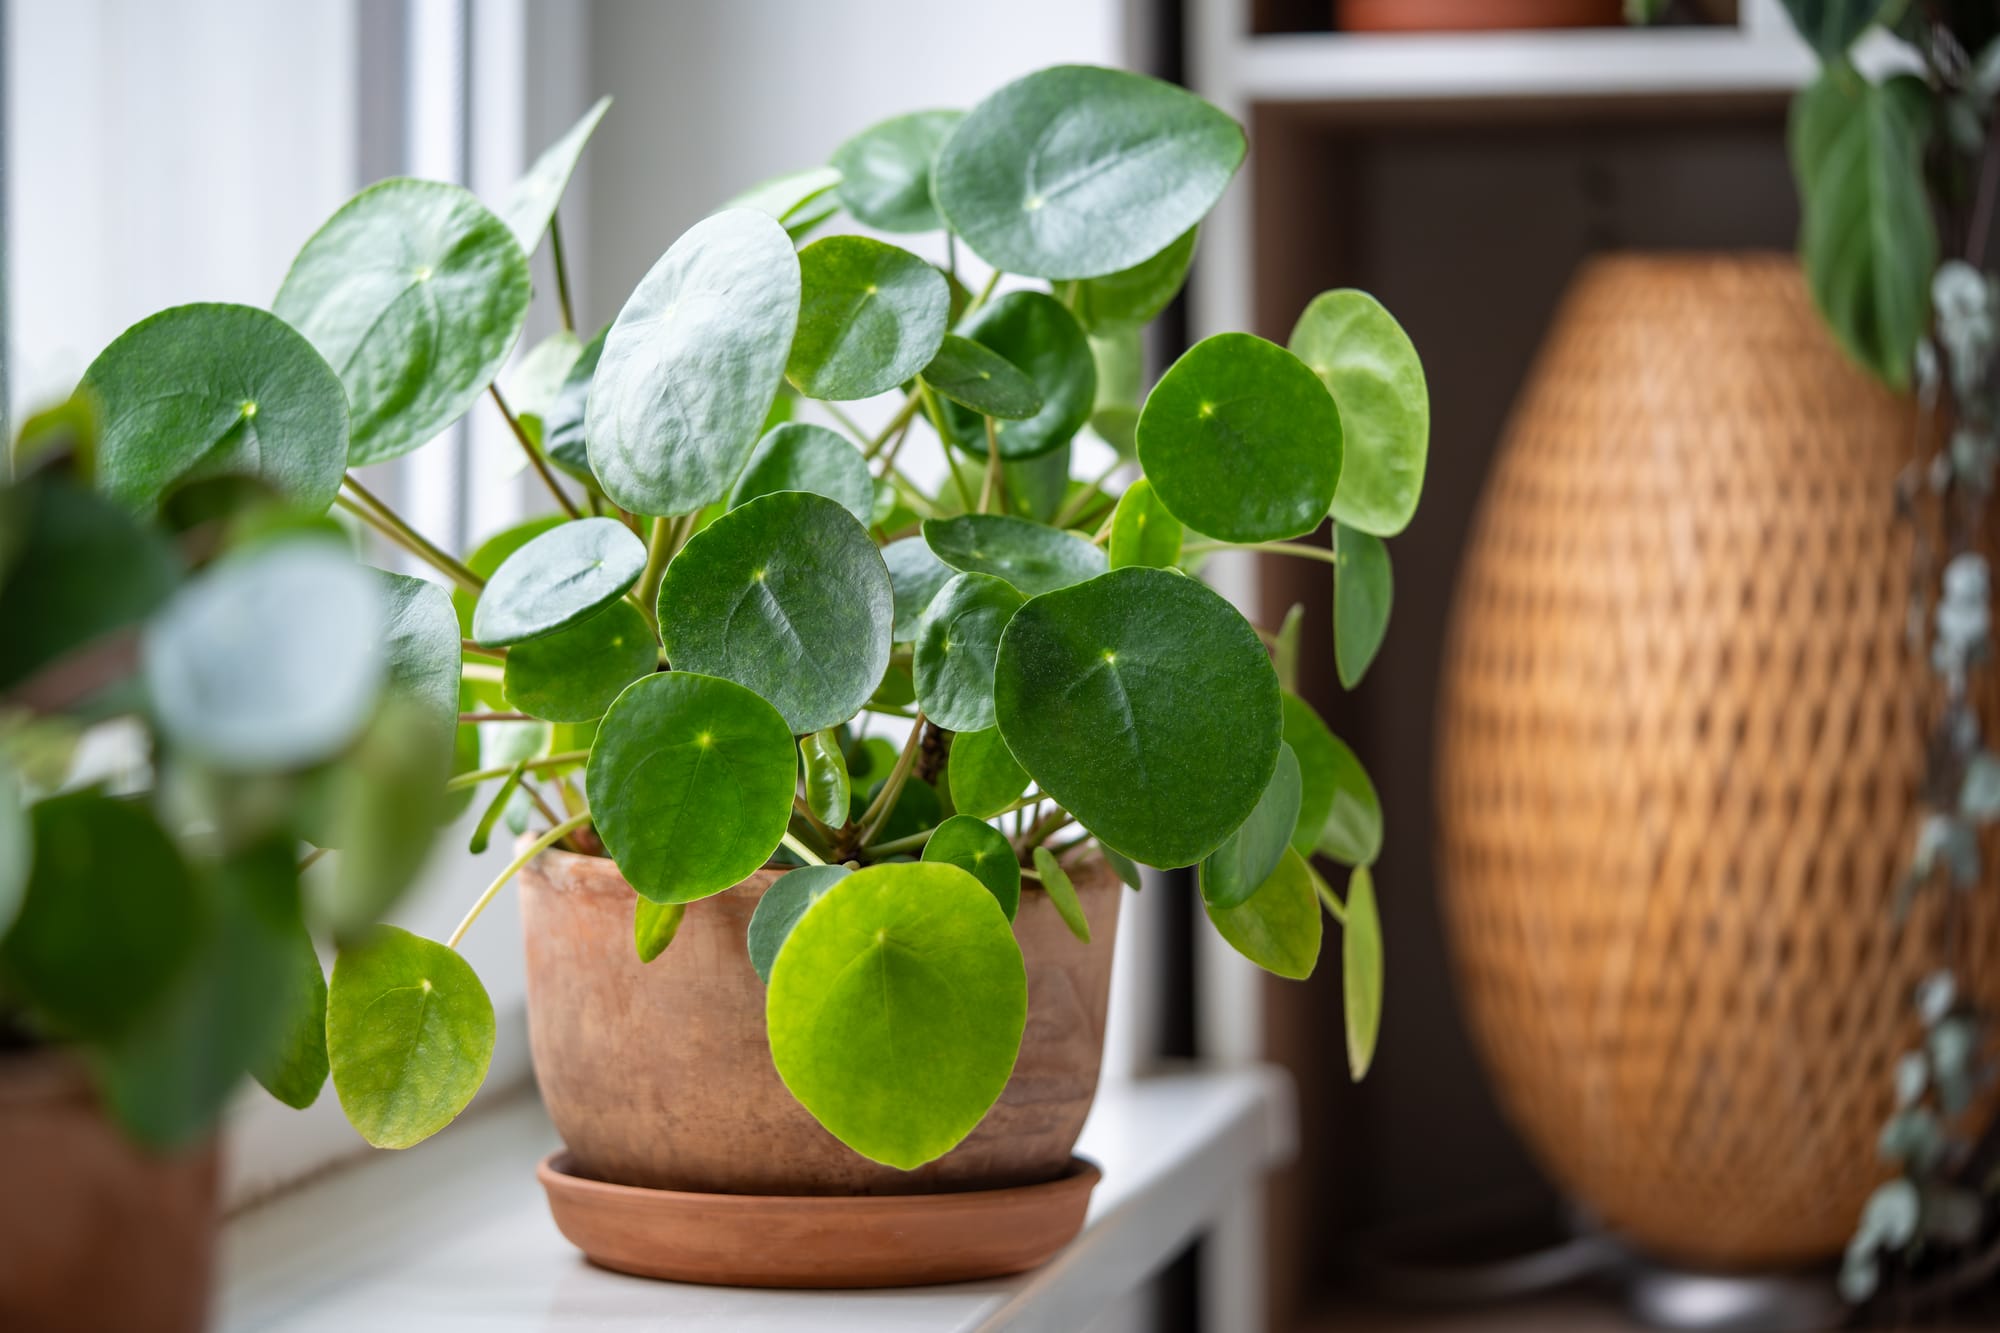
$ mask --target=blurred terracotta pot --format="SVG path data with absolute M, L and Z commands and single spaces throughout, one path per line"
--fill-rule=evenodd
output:
M 1336 28 L 1360 32 L 1435 32 L 1618 26 L 1624 23 L 1622 0 L 1335 0 Z
M 1922 767 L 1930 675 L 1905 638 L 1912 530 L 1894 516 L 1894 481 L 1913 450 L 1914 411 L 1848 365 L 1824 330 L 1789 255 L 1606 257 L 1583 268 L 1561 305 L 1489 478 L 1459 582 L 1440 718 L 1440 803 L 1447 916 L 1462 998 L 1506 1109 L 1557 1181 L 1615 1229 L 1655 1253 L 1693 1265 L 1744 1268 L 1813 1261 L 1839 1251 L 1883 1168 L 1874 1143 L 1892 1104 L 1892 1062 L 1919 1037 L 1910 997 L 1919 978 L 1948 957 L 1938 894 L 1926 894 L 1900 930 L 1891 909 L 1913 834 L 1912 803 Z M 1984 1010 L 2000 1004 L 2000 904 L 1988 849 L 1988 883 L 1966 897 L 1960 974 Z
M 1015 927 L 1026 965 L 1029 1005 L 1017 1066 L 999 1101 L 970 1136 L 946 1156 L 908 1173 L 862 1158 L 824 1130 L 785 1088 L 770 1058 L 765 1029 L 765 988 L 748 959 L 745 931 L 759 900 L 782 871 L 769 867 L 722 894 L 691 904 L 671 946 L 651 964 L 638 961 L 632 935 L 635 894 L 609 859 L 549 851 L 530 863 L 520 877 L 527 964 L 528 1013 L 533 1061 L 545 1104 L 571 1155 L 573 1173 L 614 1184 L 691 1192 L 768 1195 L 910 1194 L 1043 1184 L 1070 1174 L 1072 1148 L 1093 1100 L 1102 1055 L 1111 961 L 1122 886 L 1107 864 L 1092 855 L 1069 867 L 1093 934 L 1089 945 L 1073 938 L 1044 893 L 1024 890 Z
M 212 1143 L 177 1156 L 155 1157 L 132 1145 L 103 1112 L 83 1062 L 62 1051 L 39 1050 L 0 1057 L 0 1240 L 0 1328 L 45 1333 L 100 1333 L 111 1328 L 132 1333 L 181 1333 L 205 1326 L 217 1224 L 217 1156 Z

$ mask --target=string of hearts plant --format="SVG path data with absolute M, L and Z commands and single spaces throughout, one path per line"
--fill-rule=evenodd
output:
M 348 1116 L 371 1143 L 404 1147 L 448 1124 L 483 1079 L 494 1034 L 491 1005 L 455 946 L 517 869 L 552 846 L 606 852 L 635 890 L 634 947 L 649 960 L 668 948 L 687 905 L 730 888 L 775 858 L 794 866 L 761 901 L 748 946 L 768 989 L 769 1050 L 789 1089 L 827 1129 L 864 1156 L 907 1169 L 941 1155 L 973 1129 L 1005 1086 L 1023 1036 L 1027 981 L 1010 924 L 1023 892 L 1046 892 L 1079 937 L 1090 930 L 1059 856 L 1093 840 L 1136 888 L 1137 865 L 1196 867 L 1210 919 L 1242 954 L 1282 976 L 1308 976 L 1322 950 L 1322 908 L 1342 923 L 1348 1050 L 1357 1078 L 1372 1058 L 1381 1002 L 1381 946 L 1369 869 L 1381 842 L 1381 809 L 1360 763 L 1295 693 L 1299 613 L 1267 634 L 1191 574 L 1211 552 L 1252 549 L 1335 563 L 1340 676 L 1358 680 L 1381 640 L 1391 603 L 1386 546 L 1415 510 L 1427 450 L 1428 400 L 1416 352 L 1390 315 L 1362 292 L 1329 291 L 1307 306 L 1287 348 L 1238 332 L 1200 341 L 1142 395 L 1138 335 L 1181 288 L 1205 217 L 1246 151 L 1239 125 L 1190 93 L 1127 72 L 1058 66 L 1006 86 L 970 112 L 924 112 L 884 122 L 842 145 L 829 166 L 764 184 L 675 240 L 608 327 L 585 342 L 575 333 L 556 206 L 605 102 L 545 154 L 496 215 L 456 186 L 392 179 L 358 194 L 306 244 L 272 306 L 338 373 L 352 409 L 346 466 L 405 455 L 490 395 L 563 512 L 501 533 L 461 560 L 442 552 L 341 467 L 328 472 L 340 506 L 451 579 L 462 619 L 459 792 L 495 783 L 473 839 L 481 847 L 501 821 L 544 825 L 442 943 L 385 928 L 342 949 L 332 975 L 325 1030 L 334 1083 Z M 494 384 L 530 308 L 529 254 L 550 237 L 564 329 L 528 353 L 506 390 Z M 937 263 L 870 235 L 809 236 L 843 213 L 881 234 L 942 233 Z M 184 342 L 223 341 L 221 316 L 185 312 Z M 1353 867 L 1343 896 L 1312 868 L 1315 851 Z M 880 398 L 884 424 L 863 430 L 841 404 Z M 961 250 L 994 270 L 976 294 L 960 281 Z M 260 341 L 229 343 L 245 374 L 269 358 Z M 1072 480 L 1072 465 L 1095 450 L 1110 462 L 1093 480 Z M 266 433 L 263 467 L 283 471 L 289 440 Z M 1302 543 L 1332 516 L 1332 547 Z M 915 480 L 928 451 L 939 487 Z

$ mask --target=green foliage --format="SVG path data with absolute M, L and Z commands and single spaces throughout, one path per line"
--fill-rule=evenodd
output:
M 1026 599 L 1007 582 L 986 574 L 966 573 L 955 576 L 936 596 L 921 620 L 914 650 L 914 676 L 917 699 L 925 715 L 940 726 L 956 732 L 978 731 L 995 725 L 993 698 L 994 662 L 1002 632 Z
M 874 483 L 866 460 L 852 444 L 831 429 L 811 424 L 788 422 L 774 427 L 761 438 L 731 492 L 727 504 L 733 509 L 761 496 L 782 491 L 807 491 L 836 501 L 865 526 L 870 522 L 874 503 Z
M 921 860 L 928 862 L 952 864 L 969 873 L 991 892 L 1010 922 L 1016 917 L 1021 893 L 1021 868 L 1012 845 L 996 828 L 979 818 L 966 814 L 957 814 L 941 822 L 925 844 Z
M 672 943 L 685 916 L 686 903 L 656 903 L 639 896 L 635 901 L 634 926 L 634 942 L 637 955 L 642 963 L 650 963 L 660 956 Z
M 846 822 L 851 805 L 852 793 L 850 772 L 834 731 L 825 729 L 800 737 L 799 746 L 804 773 L 803 784 L 808 810 L 825 825 L 838 828 Z
M 961 813 L 986 818 L 993 816 L 1022 796 L 1029 783 L 1029 776 L 1014 758 L 997 727 L 960 733 L 954 738 L 949 767 L 950 789 L 954 807 Z
M 923 371 L 923 380 L 951 402 L 1001 421 L 1019 421 L 1033 417 L 1043 408 L 1041 393 L 1034 380 L 1019 367 L 982 344 L 956 334 L 946 334 L 936 355 Z
M 1241 903 L 1228 907 L 1205 901 L 1206 914 L 1219 932 L 1241 954 L 1269 972 L 1291 979 L 1304 980 L 1315 970 L 1322 944 L 1323 922 L 1310 867 L 1298 853 L 1286 847 L 1274 872 Z
M 773 967 L 780 951 L 796 925 L 811 905 L 851 872 L 843 865 L 801 866 L 781 876 L 765 890 L 747 928 L 746 940 L 750 961 L 759 978 L 768 985 Z
M 1352 689 L 1360 682 L 1384 639 L 1393 601 L 1393 579 L 1387 547 L 1377 536 L 1339 524 L 1334 532 L 1336 557 L 1334 622 L 1337 672 L 1343 686 Z
M 280 980 L 271 992 L 255 997 L 253 1004 L 270 1008 L 278 1023 L 276 1039 L 251 1063 L 251 1074 L 273 1097 L 298 1110 L 314 1104 L 329 1075 L 326 1042 L 327 985 L 322 965 L 309 933 L 295 906 L 276 932 L 276 951 L 281 963 Z
M 1073 883 L 1048 847 L 1039 845 L 1033 849 L 1033 859 L 1042 887 L 1065 924 L 1077 939 L 1087 944 L 1092 939 L 1089 926 Z
M 1865 30 L 1873 24 L 1885 9 L 1885 0 L 1783 0 L 1785 8 L 1799 32 L 1823 60 L 1829 62 L 1844 61 L 1849 50 Z
M 1163 311 L 1183 287 L 1195 249 L 1198 229 L 1193 227 L 1158 253 L 1126 270 L 1076 283 L 1072 306 L 1081 325 L 1092 332 L 1147 325 Z
M 1268 785 L 1248 818 L 1200 863 L 1199 880 L 1203 900 L 1213 908 L 1235 908 L 1251 898 L 1277 869 L 1292 840 L 1301 809 L 1302 781 L 1300 762 L 1288 744 L 1280 743 L 1277 765 Z
M 1135 565 L 1170 569 L 1178 563 L 1185 531 L 1181 522 L 1166 508 L 1149 481 L 1142 477 L 1134 481 L 1120 498 L 1114 512 L 1108 546 L 1110 567 L 1116 569 Z
M 916 637 L 922 616 L 939 590 L 955 576 L 952 567 L 939 560 L 923 537 L 918 535 L 892 542 L 882 549 L 883 558 L 892 580 L 893 606 L 892 640 L 897 643 L 911 643 Z
M 601 717 L 629 684 L 655 670 L 660 646 L 643 614 L 621 598 L 591 617 L 555 633 L 513 645 L 504 664 L 504 692 L 508 701 L 521 711 L 555 722 L 586 722 Z
M 897 233 L 927 232 L 943 226 L 932 199 L 932 168 L 939 149 L 964 115 L 955 109 L 904 114 L 881 123 L 847 140 L 834 153 L 830 164 L 841 175 L 836 189 L 842 204 L 857 220 L 878 230 Z
M 1428 448 L 1430 417 L 1428 391 L 1417 351 L 1398 323 L 1375 298 L 1357 290 L 1338 290 L 1320 294 L 1303 311 L 1293 329 L 1288 348 L 1318 375 L 1337 404 L 1343 445 L 1339 481 L 1332 505 L 1333 516 L 1346 526 L 1386 538 L 1403 531 L 1415 513 L 1423 483 Z
M 472 639 L 484 647 L 507 646 L 553 634 L 584 622 L 624 595 L 636 583 L 647 561 L 646 548 L 627 527 L 613 519 L 589 518 L 557 526 L 532 538 L 504 559 L 480 595 L 472 619 Z
M 1110 567 L 1103 551 L 1077 535 L 1012 516 L 975 514 L 946 519 L 926 520 L 922 527 L 924 539 L 941 562 L 962 572 L 986 574 L 1005 580 L 1026 596 L 1032 596 L 1080 583 L 1104 573 Z
M 1372 1063 L 1381 1020 L 1384 981 L 1382 940 L 1370 869 L 1362 864 L 1351 872 L 1345 905 L 1342 968 L 1346 1039 L 1351 1075 L 1357 1081 L 1364 1077 Z
M 794 384 L 810 396 L 832 400 L 862 399 L 885 392 L 910 379 L 936 356 L 946 329 L 950 293 L 942 272 L 898 247 L 859 236 L 833 236 L 813 243 L 798 254 L 804 293 L 786 373 Z
M 1096 395 L 1096 368 L 1087 337 L 1069 310 L 1045 292 L 1009 292 L 981 308 L 961 325 L 959 332 L 1025 373 L 1035 388 L 1041 406 L 1029 417 L 998 421 L 996 435 L 1002 457 L 1013 460 L 1033 458 L 1066 444 L 1090 418 Z M 946 411 L 947 424 L 956 443 L 974 455 L 985 455 L 988 443 L 977 410 L 953 403 Z
M 515 185 L 497 212 L 514 235 L 523 253 L 532 254 L 549 228 L 561 198 L 592 134 L 613 102 L 608 95 L 597 100 L 569 130 L 541 154 Z

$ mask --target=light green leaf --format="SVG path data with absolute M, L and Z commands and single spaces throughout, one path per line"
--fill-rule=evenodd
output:
M 1014 461 L 1038 456 L 1066 444 L 1090 418 L 1096 397 L 1096 368 L 1089 342 L 1073 315 L 1050 295 L 1033 291 L 1008 292 L 979 309 L 958 332 L 999 355 L 1033 381 L 1042 406 L 1026 419 L 999 421 L 997 436 L 1002 457 Z M 953 402 L 946 410 L 946 420 L 957 444 L 978 456 L 986 453 L 985 426 L 978 416 Z
M 923 537 L 909 537 L 891 543 L 882 549 L 882 554 L 892 580 L 894 615 L 892 638 L 897 643 L 911 642 L 915 639 L 921 617 L 937 593 L 954 575 L 955 571 L 936 557 Z
M 519 710 L 550 721 L 576 723 L 600 718 L 628 685 L 658 668 L 659 642 L 642 614 L 628 602 L 620 599 L 588 619 L 552 634 L 513 645 L 504 664 L 504 696 Z
M 822 1125 L 849 1147 L 869 1158 L 907 1171 L 943 1155 L 969 1134 L 999 1097 L 1013 1069 L 1026 1021 L 1026 973 L 1010 925 L 990 891 L 957 866 L 909 863 L 868 866 L 846 877 L 813 903 L 794 927 L 772 969 L 766 1008 L 771 1057 L 788 1089 Z
M 878 230 L 895 233 L 934 231 L 944 226 L 932 200 L 932 168 L 939 149 L 964 114 L 953 109 L 906 113 L 878 124 L 849 139 L 834 152 L 830 163 L 841 175 L 837 189 L 842 203 L 857 220 Z
M 1057 912 L 1073 935 L 1082 942 L 1089 943 L 1091 938 L 1090 929 L 1072 881 L 1059 864 L 1053 852 L 1046 846 L 1037 845 L 1033 850 L 1033 860 L 1043 888 Z
M 1142 477 L 1133 482 L 1120 498 L 1114 513 L 1108 546 L 1110 567 L 1114 569 L 1135 566 L 1170 568 L 1178 562 L 1185 531 L 1182 524 L 1159 499 L 1149 481 Z
M 516 182 L 498 211 L 516 238 L 522 250 L 530 255 L 536 250 L 557 211 L 558 205 L 591 135 L 611 105 L 612 97 L 601 97 L 563 135 L 541 153 L 525 175 Z
M 1393 597 L 1393 578 L 1387 547 L 1379 537 L 1340 525 L 1335 528 L 1336 563 L 1334 624 L 1337 673 L 1343 686 L 1351 690 L 1360 682 L 1386 635 Z
M 995 701 L 999 728 L 1015 758 L 1040 786 L 1104 843 L 1137 861 L 1163 868 L 1190 865 L 1213 851 L 1248 817 L 1269 784 L 1280 753 L 1281 709 L 1275 673 L 1255 631 L 1223 598 L 1194 579 L 1169 571 L 1132 567 L 1031 599 L 1009 623 L 995 664 Z
M 1294 980 L 1305 980 L 1315 970 L 1323 939 L 1323 923 L 1309 865 L 1287 846 L 1275 872 L 1242 903 L 1228 908 L 1205 902 L 1206 913 L 1217 930 L 1236 951 L 1267 971 Z
M 921 859 L 925 862 L 955 865 L 969 873 L 991 892 L 1010 922 L 1016 917 L 1020 899 L 1022 875 L 1012 845 L 999 830 L 972 815 L 958 813 L 939 824 L 925 845 Z
M 441 1130 L 464 1109 L 486 1076 L 497 1030 L 491 1001 L 473 970 L 455 950 L 394 927 L 380 926 L 362 943 L 339 951 L 328 995 L 327 1046 L 332 1079 L 344 1113 L 363 1138 L 377 1148 L 407 1148 Z
M 835 732 L 831 729 L 823 729 L 799 738 L 799 746 L 804 775 L 803 782 L 808 808 L 821 823 L 837 830 L 847 823 L 852 799 L 850 775 Z
M 484 647 L 509 646 L 552 634 L 587 621 L 626 593 L 636 583 L 646 563 L 646 547 L 623 523 L 611 518 L 585 518 L 561 524 L 529 540 L 504 560 L 479 595 L 472 622 L 472 639 Z
M 1289 745 L 1280 743 L 1278 762 L 1268 786 L 1247 819 L 1215 851 L 1202 860 L 1199 875 L 1201 891 L 1206 904 L 1223 909 L 1238 907 L 1255 894 L 1274 872 L 1290 847 L 1301 804 L 1302 786 L 1300 763 Z
M 1343 928 L 1342 967 L 1346 1034 L 1351 1075 L 1357 1082 L 1365 1076 L 1372 1062 L 1381 1021 L 1384 983 L 1382 939 L 1371 874 L 1366 866 L 1356 866 L 1350 876 Z
M 884 560 L 860 523 L 834 500 L 801 492 L 782 492 L 757 498 L 725 514 L 690 540 L 670 565 L 660 588 L 658 614 L 669 659 L 675 667 L 733 680 L 752 689 L 777 708 L 794 735 L 815 731 L 850 719 L 873 692 L 889 662 L 893 590 Z
M 408 704 L 405 720 L 418 730 L 409 738 L 413 747 L 427 747 L 433 757 L 431 764 L 440 782 L 448 775 L 456 729 L 463 653 L 454 608 L 444 588 L 426 580 L 372 569 L 367 571 L 375 584 L 383 615 L 382 641 L 386 663 L 385 692 L 397 695 Z
M 971 514 L 953 518 L 926 520 L 922 526 L 923 538 L 942 562 L 963 572 L 987 574 L 1007 581 L 1028 597 L 1082 582 L 1105 572 L 1109 563 L 1104 551 L 1075 534 L 1010 516 Z
M 843 436 L 823 426 L 788 422 L 774 427 L 761 438 L 731 492 L 728 505 L 733 509 L 757 497 L 782 491 L 805 491 L 833 499 L 865 526 L 871 521 L 874 505 L 874 480 L 860 451 Z
M 1368 293 L 1347 289 L 1323 292 L 1308 305 L 1293 328 L 1288 348 L 1320 378 L 1338 407 L 1343 459 L 1331 513 L 1343 524 L 1387 538 L 1403 531 L 1416 511 L 1425 473 L 1431 409 L 1421 361 L 1407 334 L 1382 305 Z
M 461 187 L 430 181 L 392 178 L 365 189 L 341 208 L 302 248 L 274 301 L 272 311 L 309 339 L 344 383 L 351 410 L 349 464 L 360 465 L 398 457 L 424 444 L 462 416 L 491 383 L 521 333 L 531 299 L 527 258 L 508 227 Z
M 787 872 L 770 885 L 760 899 L 747 929 L 747 946 L 753 968 L 762 981 L 769 985 L 773 966 L 784 944 L 809 907 L 850 873 L 845 865 L 808 865 Z
M 951 402 L 999 420 L 1024 420 L 1035 416 L 1043 407 L 1039 389 L 1029 376 L 998 353 L 968 338 L 947 332 L 936 355 L 921 373 L 924 381 Z
M 993 665 L 1002 631 L 1026 599 L 1004 580 L 983 574 L 958 574 L 939 592 L 924 615 L 915 642 L 913 667 L 916 695 L 925 715 L 939 726 L 955 732 L 977 731 L 994 726 Z
M 1145 76 L 1086 66 L 1059 66 L 1033 73 L 1001 89 L 976 107 L 947 139 L 934 169 L 933 195 L 945 220 L 981 258 L 1003 271 L 1043 278 L 1090 278 L 1123 271 L 1158 253 L 1199 222 L 1218 201 L 1245 153 L 1245 134 L 1231 118 L 1191 93 Z
M 687 904 L 681 903 L 656 903 L 638 896 L 635 900 L 634 941 L 637 955 L 642 963 L 651 963 L 671 945 L 685 916 Z
M 1077 283 L 1072 309 L 1084 328 L 1092 332 L 1147 325 L 1169 305 L 1185 282 L 1195 248 L 1199 228 L 1192 227 L 1158 253 L 1122 271 Z
M 1229 542 L 1258 542 L 1301 536 L 1316 529 L 1329 511 L 1342 471 L 1342 425 L 1334 401 L 1313 371 L 1287 350 L 1245 333 L 1223 333 L 1203 340 L 1178 359 L 1149 394 L 1137 426 L 1137 450 L 1146 475 L 1167 507 L 1190 528 Z
M 255 475 L 303 510 L 322 511 L 333 505 L 348 461 L 348 402 L 342 383 L 310 343 L 277 316 L 241 305 L 193 304 L 166 310 L 131 327 L 100 354 L 81 381 L 100 411 L 96 482 L 104 493 L 149 514 L 172 487 L 189 479 L 232 474 Z
M 315 877 L 310 886 L 316 905 L 316 918 L 327 923 L 339 937 L 376 921 L 414 880 L 424 864 L 432 840 L 448 809 L 441 778 L 455 747 L 448 745 L 440 754 L 432 715 L 403 691 L 389 691 L 356 742 L 338 760 L 316 774 L 318 791 L 308 835 L 318 846 L 339 848 L 331 875 Z
M 852 400 L 873 397 L 909 380 L 937 355 L 948 319 L 949 291 L 943 272 L 906 251 L 870 238 L 844 235 L 825 238 L 806 247 L 798 256 L 804 290 L 787 375 L 802 392 L 819 399 Z
M 1281 623 L 1273 645 L 1273 662 L 1279 678 L 1281 689 L 1293 694 L 1298 688 L 1299 657 L 1304 611 L 1303 604 L 1294 603 L 1288 610 Z
M 994 728 L 958 733 L 953 739 L 947 770 L 953 806 L 958 812 L 980 818 L 993 816 L 1022 796 L 1029 782 L 1028 776 L 1008 749 L 998 730 Z
M 475 857 L 485 852 L 490 844 L 491 835 L 519 791 L 528 759 L 517 760 L 498 788 L 493 791 L 468 841 L 467 851 Z
M 504 393 L 509 406 L 534 440 L 546 446 L 546 418 L 583 351 L 583 344 L 571 331 L 559 329 L 539 342 L 523 356 L 508 378 Z M 526 458 L 517 451 L 521 467 L 526 465 Z
M 586 789 L 597 832 L 629 883 L 643 896 L 657 902 L 685 902 L 707 897 L 733 886 L 761 867 L 778 845 L 789 824 L 797 772 L 792 736 L 781 715 L 752 691 L 729 681 L 678 670 L 648 676 L 630 686 L 616 701 L 602 723 L 586 769 Z
M 801 292 L 799 261 L 782 226 L 758 211 L 736 207 L 714 215 L 684 233 L 641 281 L 607 334 L 589 395 L 585 429 L 590 466 L 609 497 L 631 512 L 655 516 L 688 514 L 725 497 L 760 435 L 780 385 L 798 321 Z

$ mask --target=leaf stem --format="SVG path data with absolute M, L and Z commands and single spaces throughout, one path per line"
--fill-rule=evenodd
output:
M 898 431 L 906 427 L 912 420 L 920 405 L 920 394 L 914 392 L 907 396 L 903 404 L 887 424 L 864 449 L 864 457 L 873 459 Z
M 1073 821 L 1073 816 L 1067 811 L 1058 806 L 1032 824 L 1019 840 L 1017 846 L 1019 851 L 1026 853 L 1052 834 Z
M 997 438 L 997 425 L 990 415 L 983 418 L 988 448 L 986 468 L 979 508 L 981 513 L 994 513 L 996 501 L 1003 504 L 1001 477 L 1002 465 Z
M 942 410 L 934 394 L 926 383 L 919 377 L 917 390 L 922 397 L 925 410 L 936 433 L 964 509 L 969 513 L 975 510 L 973 496 L 965 481 L 954 453 L 950 432 L 944 420 Z
M 995 269 L 981 290 L 968 306 L 960 318 L 961 324 L 965 319 L 985 305 L 991 297 L 1003 275 L 1000 270 Z
M 926 844 L 936 829 L 928 829 L 923 831 L 884 843 L 863 846 L 859 851 L 872 859 L 920 850 Z
M 471 926 L 506 884 L 533 858 L 590 821 L 590 813 L 585 811 L 557 825 L 520 852 L 478 898 L 447 940 L 447 946 L 455 950 Z
M 1052 526 L 1061 528 L 1081 517 L 1100 495 L 1103 484 L 1131 461 L 1121 455 L 1103 472 L 1060 509 L 1052 521 Z
M 496 380 L 488 383 L 489 392 L 516 440 L 547 488 L 571 519 L 582 518 L 582 512 L 558 482 L 541 453 L 529 438 L 519 420 L 510 408 Z
M 521 712 L 487 711 L 489 712 L 459 712 L 458 723 L 463 724 L 494 722 L 533 722 L 541 720 Z
M 461 638 L 461 653 L 489 658 L 496 662 L 504 662 L 507 656 L 507 649 L 503 647 L 489 647 L 481 645 L 470 639 Z
M 450 792 L 476 786 L 484 781 L 505 776 L 513 770 L 513 764 L 458 774 L 447 781 L 443 790 Z M 528 761 L 525 766 L 526 771 L 532 772 L 586 762 L 589 757 L 589 750 L 574 750 L 552 754 Z
M 357 480 L 351 471 L 343 476 L 343 484 L 354 493 L 354 497 L 337 497 L 345 507 L 425 560 L 475 594 L 483 590 L 485 580 L 423 536 Z
M 574 333 L 576 326 L 568 280 L 559 216 L 552 212 L 550 222 L 550 241 L 562 324 L 565 329 Z
M 920 746 L 926 720 L 920 709 L 911 727 L 909 736 L 883 788 L 865 810 L 859 821 L 860 829 L 857 844 L 864 846 L 874 840 L 892 812 L 913 767 Z
M 1317 895 L 1328 912 L 1344 929 L 1347 919 L 1345 906 L 1324 879 L 1315 870 L 1311 875 Z
M 818 404 L 832 416 L 841 427 L 845 429 L 857 447 L 864 451 L 864 455 L 872 442 L 871 438 L 848 413 L 831 401 L 822 401 Z
M 782 835 L 780 843 L 809 864 L 816 865 L 825 865 L 826 861 L 788 831 Z
M 635 600 L 645 618 L 657 628 L 657 604 L 659 588 L 678 543 L 677 538 L 678 519 L 655 517 L 647 546 L 647 561 L 636 588 Z
M 1255 551 L 1289 555 L 1334 564 L 1339 563 L 1336 551 L 1303 543 L 1278 541 L 1246 543 L 1211 541 L 1191 544 L 1183 547 L 1182 555 L 1198 554 L 1223 550 Z

